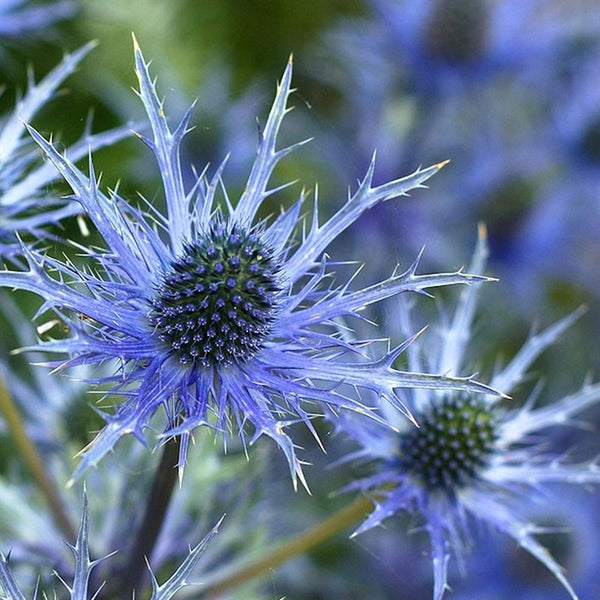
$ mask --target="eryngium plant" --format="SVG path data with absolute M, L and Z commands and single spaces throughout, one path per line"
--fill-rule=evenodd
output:
M 90 264 L 81 269 L 68 259 L 56 259 L 33 247 L 22 248 L 28 269 L 0 272 L 0 285 L 34 292 L 45 300 L 39 312 L 54 311 L 69 329 L 67 337 L 42 342 L 35 348 L 69 357 L 56 363 L 59 368 L 113 362 L 115 375 L 102 381 L 124 399 L 113 414 L 105 414 L 106 426 L 84 451 L 75 477 L 100 460 L 123 435 L 132 433 L 142 441 L 155 411 L 163 407 L 168 421 L 161 438 L 182 436 L 178 466 L 182 471 L 192 430 L 208 424 L 223 432 L 236 427 L 243 437 L 246 421 L 254 427 L 252 441 L 264 434 L 273 438 L 285 454 L 294 480 L 303 473 L 285 426 L 300 419 L 312 430 L 310 406 L 314 404 L 366 412 L 358 392 L 364 388 L 406 413 L 398 388 L 426 387 L 442 390 L 491 391 L 471 379 L 399 371 L 391 366 L 402 346 L 376 359 L 357 360 L 370 340 L 344 341 L 335 322 L 342 317 L 360 317 L 360 312 L 371 304 L 406 291 L 419 291 L 436 286 L 485 280 L 462 272 L 416 276 L 417 264 L 365 288 L 351 292 L 348 282 L 336 288 L 332 282 L 333 265 L 323 252 L 334 239 L 371 207 L 419 187 L 443 165 L 439 164 L 379 186 L 373 186 L 374 160 L 357 189 L 333 217 L 319 224 L 317 201 L 309 228 L 299 215 L 305 196 L 270 220 L 256 216 L 269 197 L 285 186 L 269 189 L 269 180 L 278 161 L 305 142 L 277 150 L 276 141 L 289 96 L 292 68 L 288 63 L 260 139 L 256 158 L 243 193 L 235 206 L 224 191 L 224 203 L 217 202 L 224 162 L 210 179 L 204 170 L 189 188 L 184 185 L 179 148 L 190 122 L 191 108 L 172 132 L 140 49 L 135 44 L 135 61 L 141 96 L 153 135 L 141 138 L 155 155 L 164 188 L 166 215 L 146 203 L 140 209 L 126 202 L 114 191 L 107 197 L 100 189 L 91 160 L 87 176 L 31 127 L 29 132 L 73 190 L 73 197 L 96 227 L 106 246 L 79 248 Z

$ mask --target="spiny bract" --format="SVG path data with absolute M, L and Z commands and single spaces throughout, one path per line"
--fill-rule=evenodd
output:
M 90 558 L 88 512 L 87 498 L 84 493 L 84 501 L 80 524 L 75 545 L 67 544 L 73 553 L 75 561 L 74 577 L 70 584 L 58 576 L 61 582 L 68 591 L 70 600 L 87 600 L 98 597 L 99 590 L 94 591 L 90 590 L 90 577 L 94 568 L 109 556 L 93 560 Z M 197 545 L 189 549 L 188 554 L 169 579 L 162 584 L 159 584 L 150 566 L 148 568 L 151 577 L 152 591 L 151 600 L 169 600 L 182 589 L 190 585 L 188 579 L 196 566 L 206 547 L 217 532 L 222 518 Z M 17 582 L 9 566 L 8 558 L 0 552 L 0 588 L 4 591 L 6 600 L 25 600 L 26 596 Z M 34 600 L 38 597 L 37 588 L 33 595 Z

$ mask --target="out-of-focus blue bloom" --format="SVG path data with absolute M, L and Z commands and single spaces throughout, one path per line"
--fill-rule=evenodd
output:
M 549 450 L 546 428 L 577 425 L 575 415 L 600 401 L 600 385 L 586 384 L 579 392 L 535 408 L 542 389 L 538 385 L 522 408 L 498 407 L 496 398 L 455 393 L 440 393 L 414 389 L 406 392 L 420 428 L 409 428 L 388 412 L 389 425 L 397 427 L 397 431 L 349 417 L 339 421 L 339 429 L 355 438 L 363 448 L 353 457 L 373 465 L 375 472 L 347 486 L 374 495 L 375 509 L 355 533 L 364 532 L 399 512 L 415 515 L 429 535 L 434 575 L 434 599 L 439 600 L 447 588 L 448 559 L 453 555 L 460 561 L 472 544 L 472 532 L 477 523 L 485 523 L 507 535 L 549 569 L 573 598 L 577 597 L 558 564 L 535 537 L 544 531 L 527 518 L 523 506 L 532 500 L 541 501 L 550 493 L 550 483 L 583 485 L 600 482 L 600 468 L 596 461 L 575 463 Z M 470 286 L 462 295 L 454 315 L 438 327 L 432 344 L 426 344 L 424 337 L 417 339 L 407 350 L 410 370 L 422 370 L 426 356 L 427 366 L 453 375 L 462 368 L 471 332 L 471 324 L 476 308 L 477 286 Z M 522 381 L 530 365 L 580 315 L 576 312 L 529 339 L 510 362 L 493 375 L 490 385 L 510 393 Z M 474 273 L 483 272 L 486 252 L 482 235 L 470 269 Z M 412 329 L 409 307 L 403 305 L 398 318 L 405 333 Z
M 397 371 L 390 366 L 402 346 L 377 360 L 344 360 L 344 355 L 356 355 L 369 340 L 350 343 L 340 339 L 335 321 L 341 316 L 357 316 L 366 306 L 405 291 L 482 280 L 461 272 L 416 276 L 417 261 L 407 271 L 357 291 L 349 291 L 349 282 L 335 288 L 330 262 L 323 253 L 330 243 L 370 207 L 418 187 L 440 168 L 440 164 L 379 186 L 372 186 L 374 164 L 338 213 L 320 225 L 316 200 L 311 227 L 305 230 L 300 213 L 305 194 L 291 207 L 269 221 L 256 217 L 265 200 L 287 184 L 269 190 L 269 179 L 278 161 L 304 142 L 276 150 L 276 139 L 290 91 L 291 62 L 283 75 L 245 190 L 235 208 L 223 190 L 224 208 L 216 203 L 224 162 L 210 180 L 203 171 L 189 190 L 183 183 L 179 147 L 191 118 L 191 108 L 175 130 L 171 131 L 140 51 L 136 45 L 135 58 L 142 99 L 152 128 L 152 140 L 139 135 L 156 156 L 164 187 L 167 216 L 148 205 L 137 209 L 112 192 L 108 198 L 99 189 L 91 162 L 87 177 L 32 128 L 31 134 L 74 191 L 74 196 L 105 240 L 106 249 L 81 248 L 90 262 L 85 270 L 31 248 L 24 248 L 29 270 L 1 272 L 0 286 L 30 290 L 45 299 L 41 312 L 54 309 L 69 328 L 69 337 L 42 342 L 36 349 L 69 355 L 60 367 L 114 362 L 114 376 L 102 379 L 126 399 L 113 414 L 103 414 L 108 424 L 84 452 L 75 477 L 99 461 L 123 435 L 132 433 L 145 443 L 144 432 L 158 408 L 164 408 L 169 422 L 162 437 L 182 435 L 179 469 L 183 469 L 191 431 L 202 424 L 224 432 L 236 424 L 242 434 L 246 421 L 254 426 L 253 440 L 264 434 L 273 438 L 286 455 L 294 481 L 302 472 L 291 440 L 283 429 L 292 422 L 302 420 L 310 427 L 310 414 L 302 407 L 305 400 L 335 407 L 365 410 L 356 389 L 367 389 L 405 412 L 397 389 L 416 386 L 491 392 L 471 379 Z M 301 229 L 301 241 L 293 239 Z
M 407 142 L 407 134 L 415 144 L 431 133 L 440 141 L 437 121 L 444 118 L 446 102 L 479 103 L 480 94 L 490 86 L 500 85 L 497 91 L 504 96 L 503 87 L 510 88 L 516 84 L 548 84 L 553 64 L 582 36 L 595 33 L 600 17 L 588 12 L 584 14 L 551 0 L 492 2 L 488 0 L 426 0 L 422 2 L 387 0 L 371 0 L 372 13 L 368 18 L 345 20 L 325 36 L 323 44 L 311 64 L 311 74 L 342 93 L 342 105 L 338 110 L 342 123 L 351 128 L 361 148 L 369 154 L 375 143 L 381 150 L 395 138 L 400 149 L 399 160 L 415 151 L 413 144 Z M 464 140 L 453 140 L 457 144 L 467 145 Z M 343 93 L 349 89 L 355 90 L 352 94 Z M 478 120 L 473 125 L 486 125 Z
M 0 38 L 11 39 L 22 43 L 23 36 L 34 35 L 38 37 L 44 37 L 47 33 L 50 26 L 58 21 L 66 19 L 74 15 L 78 8 L 76 1 L 68 0 L 35 5 L 27 0 L 0 0 Z
M 25 131 L 24 122 L 30 122 L 36 114 L 55 94 L 58 87 L 75 69 L 79 63 L 96 44 L 90 43 L 64 58 L 60 64 L 42 80 L 36 84 L 31 76 L 28 92 L 18 101 L 13 112 L 0 120 L 0 255 L 5 257 L 13 255 L 18 249 L 15 233 L 25 234 L 29 233 L 38 237 L 45 237 L 44 227 L 65 217 L 81 212 L 80 206 L 55 196 L 45 187 L 61 177 L 51 164 L 39 164 L 38 150 L 30 139 L 22 138 Z M 91 123 L 88 123 L 87 129 L 82 138 L 67 150 L 67 155 L 71 161 L 76 161 L 86 155 L 89 151 L 113 144 L 129 134 L 128 128 L 122 127 L 94 135 L 90 133 Z
M 87 500 L 84 496 L 84 503 L 78 535 L 75 545 L 68 544 L 73 553 L 75 561 L 74 577 L 72 583 L 60 579 L 69 592 L 70 600 L 88 600 L 96 597 L 97 590 L 90 590 L 90 577 L 93 569 L 108 556 L 99 559 L 91 560 L 88 537 L 89 533 Z M 189 550 L 188 555 L 171 577 L 162 584 L 159 584 L 151 569 L 152 593 L 151 600 L 169 600 L 180 590 L 190 585 L 188 580 L 204 550 L 217 531 L 219 522 L 200 543 Z M 0 587 L 4 590 L 6 600 L 25 600 L 26 596 L 17 583 L 9 567 L 8 560 L 4 555 L 0 553 Z M 33 595 L 34 599 L 37 595 L 37 590 Z
M 583 11 L 572 10 L 552 0 L 537 0 L 494 2 L 487 0 L 427 0 L 420 2 L 385 0 L 372 0 L 372 5 L 382 33 L 379 37 L 380 54 L 385 54 L 403 70 L 409 87 L 426 96 L 446 96 L 504 73 L 519 71 L 524 74 L 554 61 L 564 49 L 564 42 L 575 34 L 580 35 L 585 31 L 592 32 L 599 18 L 587 11 L 588 19 L 584 17 Z
M 550 109 L 551 115 L 548 126 L 543 133 L 543 141 L 555 156 L 555 160 L 565 163 L 571 167 L 576 166 L 583 172 L 598 174 L 600 167 L 600 86 L 597 75 L 600 64 L 600 39 L 596 38 L 592 46 L 571 61 L 566 58 L 557 67 L 554 77 L 546 84 L 552 93 Z
M 404 249 L 427 244 L 432 256 L 454 259 L 465 251 L 461 243 L 478 220 L 489 224 L 492 259 L 503 280 L 516 265 L 517 277 L 523 281 L 523 265 L 542 274 L 550 271 L 536 260 L 542 255 L 549 264 L 551 255 L 558 257 L 553 274 L 566 277 L 564 265 L 579 255 L 573 241 L 580 235 L 590 238 L 586 230 L 596 219 L 581 221 L 572 201 L 556 207 L 556 157 L 555 144 L 584 126 L 586 130 L 569 142 L 571 152 L 588 151 L 593 144 L 593 121 L 588 121 L 597 93 L 593 67 L 580 72 L 581 60 L 597 44 L 600 13 L 554 0 L 492 2 L 484 0 L 427 0 L 423 2 L 372 0 L 373 14 L 366 19 L 346 20 L 328 34 L 311 65 L 311 73 L 338 92 L 335 135 L 329 142 L 329 161 L 340 168 L 362 164 L 375 145 L 383 158 L 378 166 L 380 175 L 414 166 L 415 156 L 426 162 L 448 156 L 454 161 L 423 205 L 410 205 L 398 211 L 381 210 L 370 227 L 386 233 L 384 244 L 395 241 L 393 232 L 409 223 L 401 238 Z M 565 195 L 583 180 L 590 189 L 598 189 L 597 176 L 565 169 Z M 587 79 L 587 87 L 565 85 L 564 64 L 569 62 L 576 80 Z M 551 213 L 572 212 L 564 229 Z M 555 106 L 555 131 L 548 131 L 548 109 Z M 565 246 L 555 230 L 573 238 Z
M 550 173 L 538 193 L 539 200 L 524 220 L 519 238 L 515 244 L 515 255 L 530 264 L 535 264 L 539 275 L 568 281 L 593 292 L 597 297 L 600 293 L 600 275 L 596 266 L 600 257 L 600 247 L 598 233 L 600 225 L 600 85 L 597 74 L 600 67 L 600 39 L 596 39 L 593 47 L 571 64 L 565 59 L 547 83 L 546 87 L 550 96 L 550 117 L 536 132 L 540 149 L 537 153 L 545 162 Z

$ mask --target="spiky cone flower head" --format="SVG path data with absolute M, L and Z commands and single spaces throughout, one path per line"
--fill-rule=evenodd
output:
M 78 204 L 66 201 L 50 191 L 48 186 L 61 177 L 52 165 L 41 163 L 38 149 L 27 136 L 24 122 L 30 122 L 41 108 L 45 106 L 56 94 L 57 90 L 67 77 L 74 72 L 81 60 L 97 45 L 92 41 L 71 54 L 67 54 L 59 65 L 36 84 L 30 72 L 28 92 L 16 103 L 15 110 L 0 121 L 0 258 L 13 258 L 20 250 L 15 234 L 42 237 L 47 235 L 46 227 L 82 211 Z M 129 127 L 120 127 L 97 134 L 91 134 L 91 121 L 89 121 L 83 136 L 67 150 L 68 159 L 75 161 L 87 156 L 88 152 L 113 144 L 130 134 Z
M 306 230 L 299 214 L 305 195 L 270 221 L 256 217 L 265 200 L 281 188 L 268 189 L 269 178 L 278 161 L 304 142 L 277 150 L 276 139 L 290 93 L 291 61 L 286 68 L 258 146 L 257 156 L 242 196 L 234 207 L 225 194 L 224 207 L 215 200 L 224 165 L 220 165 L 210 180 L 203 172 L 189 190 L 184 187 L 179 147 L 191 118 L 191 108 L 175 130 L 171 131 L 139 47 L 135 43 L 135 60 L 140 89 L 153 137 L 140 136 L 156 157 L 163 184 L 167 215 L 160 214 L 147 203 L 141 209 L 128 204 L 114 191 L 108 197 L 101 192 L 90 160 L 89 176 L 84 174 L 31 127 L 31 134 L 74 191 L 73 195 L 105 241 L 105 249 L 80 248 L 91 264 L 84 271 L 67 260 L 58 260 L 26 246 L 27 270 L 0 272 L 1 286 L 32 291 L 45 300 L 40 312 L 55 310 L 69 329 L 67 338 L 42 341 L 35 349 L 66 354 L 69 358 L 56 364 L 60 367 L 113 362 L 116 366 L 114 378 L 103 381 L 125 399 L 112 414 L 105 414 L 106 426 L 84 452 L 74 477 L 99 461 L 123 435 L 132 433 L 145 443 L 144 432 L 158 408 L 164 408 L 168 422 L 161 439 L 181 435 L 180 473 L 184 466 L 191 432 L 200 425 L 210 425 L 221 433 L 237 427 L 244 442 L 244 424 L 253 425 L 252 441 L 264 434 L 273 438 L 286 455 L 294 482 L 302 472 L 292 441 L 284 430 L 289 423 L 302 421 L 311 427 L 307 403 L 365 411 L 357 390 L 366 389 L 405 412 L 397 389 L 417 386 L 490 392 L 489 388 L 466 378 L 403 372 L 390 366 L 401 347 L 375 360 L 355 361 L 369 340 L 346 342 L 339 335 L 338 317 L 353 317 L 370 304 L 409 290 L 419 292 L 434 286 L 485 281 L 461 272 L 416 276 L 417 260 L 409 269 L 363 289 L 350 291 L 349 284 L 333 287 L 331 265 L 324 253 L 327 246 L 368 208 L 419 187 L 443 165 L 437 165 L 379 186 L 372 186 L 373 161 L 358 188 L 335 215 L 320 225 L 316 198 L 311 226 Z
M 68 592 L 70 600 L 87 600 L 98 597 L 99 589 L 91 589 L 91 575 L 96 566 L 112 555 L 108 555 L 91 561 L 89 539 L 89 526 L 87 497 L 84 492 L 84 501 L 80 524 L 75 544 L 67 543 L 74 556 L 74 576 L 72 581 L 67 582 L 58 576 L 61 582 Z M 175 571 L 164 583 L 159 584 L 150 566 L 148 567 L 151 578 L 152 590 L 151 600 L 170 600 L 182 589 L 191 585 L 190 578 L 207 545 L 218 531 L 222 518 L 199 543 L 189 550 L 188 554 Z M 3 600 L 25 600 L 26 596 L 10 569 L 8 558 L 0 552 L 0 590 L 4 591 Z M 59 594 L 54 590 L 54 597 L 63 597 L 63 591 Z M 32 597 L 36 599 L 38 590 L 37 585 Z
M 573 417 L 600 401 L 600 384 L 587 384 L 576 393 L 538 407 L 534 406 L 542 390 L 539 385 L 526 402 L 518 408 L 514 399 L 499 402 L 497 397 L 456 392 L 442 392 L 419 389 L 406 390 L 407 400 L 420 427 L 409 427 L 385 409 L 387 426 L 346 415 L 336 420 L 340 431 L 359 442 L 360 449 L 347 458 L 370 470 L 367 475 L 347 486 L 348 490 L 360 490 L 373 498 L 374 509 L 353 535 L 365 532 L 395 515 L 408 514 L 417 518 L 430 539 L 434 581 L 433 599 L 441 600 L 447 587 L 448 560 L 454 555 L 464 569 L 463 558 L 472 545 L 472 530 L 478 524 L 485 524 L 507 535 L 549 569 L 573 598 L 577 597 L 560 567 L 535 536 L 543 530 L 525 517 L 523 507 L 548 499 L 553 484 L 589 485 L 600 482 L 600 469 L 596 460 L 577 464 L 548 451 L 550 439 L 548 428 L 579 425 Z M 430 326 L 433 344 L 428 344 L 426 335 L 419 337 L 407 350 L 410 369 L 421 371 L 423 356 L 431 359 L 430 367 L 439 372 L 456 373 L 462 369 L 471 333 L 472 320 L 476 310 L 478 286 L 463 289 L 456 311 L 438 327 Z M 523 380 L 529 367 L 545 348 L 554 343 L 562 332 L 581 315 L 579 310 L 527 340 L 511 361 L 494 374 L 489 385 L 509 393 Z M 483 229 L 469 272 L 482 272 L 487 254 Z M 396 317 L 404 334 L 413 328 L 409 304 L 403 302 Z

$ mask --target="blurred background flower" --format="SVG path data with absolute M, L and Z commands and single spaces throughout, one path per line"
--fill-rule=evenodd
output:
M 546 348 L 553 344 L 582 313 L 578 310 L 547 329 L 531 335 L 515 355 L 505 365 L 497 366 L 490 378 L 491 385 L 515 395 L 511 401 L 462 394 L 427 392 L 415 389 L 407 391 L 406 400 L 420 428 L 408 427 L 398 420 L 398 415 L 382 407 L 388 427 L 343 415 L 331 419 L 341 435 L 350 435 L 360 447 L 347 457 L 348 461 L 370 466 L 370 470 L 347 485 L 346 490 L 360 490 L 374 497 L 374 510 L 356 530 L 358 534 L 380 525 L 389 518 L 404 514 L 413 517 L 415 529 L 427 532 L 433 571 L 434 599 L 440 600 L 453 584 L 448 574 L 455 559 L 466 579 L 465 555 L 474 550 L 473 532 L 492 531 L 506 535 L 550 570 L 574 599 L 576 594 L 560 566 L 542 545 L 539 534 L 556 532 L 549 524 L 546 529 L 523 513 L 523 506 L 534 515 L 534 507 L 552 498 L 551 489 L 555 484 L 589 486 L 600 483 L 600 473 L 596 453 L 578 463 L 553 446 L 552 429 L 581 427 L 582 413 L 600 403 L 600 385 L 585 385 L 578 391 L 556 401 L 549 400 L 539 382 L 523 400 L 520 389 L 533 363 Z M 412 370 L 432 369 L 454 374 L 461 373 L 471 353 L 472 327 L 482 286 L 474 285 L 462 291 L 454 311 L 441 310 L 439 319 L 407 348 L 408 368 Z M 389 328 L 407 339 L 412 334 L 415 324 L 413 313 L 414 303 L 402 298 Z M 485 270 L 487 251 L 484 229 L 480 227 L 480 238 L 469 270 L 478 274 Z

